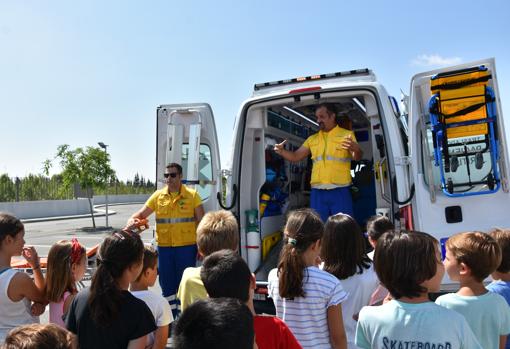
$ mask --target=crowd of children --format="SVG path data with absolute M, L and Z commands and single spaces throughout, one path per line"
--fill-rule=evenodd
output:
M 465 348 L 501 349 L 510 348 L 507 338 L 510 332 L 510 230 L 496 229 L 488 233 L 474 232 L 459 233 L 447 239 L 444 257 L 437 239 L 424 232 L 396 231 L 388 218 L 376 216 L 367 221 L 366 236 L 375 251 L 367 253 L 365 236 L 357 222 L 350 215 L 338 214 L 330 217 L 325 224 L 312 209 L 290 211 L 283 233 L 282 249 L 277 267 L 268 274 L 268 294 L 275 304 L 276 316 L 256 315 L 253 301 L 256 284 L 254 275 L 239 254 L 239 228 L 235 217 L 228 211 L 208 212 L 197 227 L 197 246 L 204 265 L 185 270 L 178 293 L 182 313 L 175 322 L 167 299 L 149 290 L 158 276 L 157 251 L 144 245 L 139 235 L 126 230 L 115 231 L 102 242 L 97 255 L 97 266 L 90 287 L 78 288 L 87 266 L 87 251 L 76 239 L 59 241 L 52 246 L 48 254 L 46 279 L 42 273 L 38 255 L 34 247 L 24 247 L 24 225 L 13 215 L 0 213 L 0 348 L 165 348 L 172 328 L 173 348 L 274 348 L 278 349 L 321 348 L 389 348 L 442 349 Z M 444 273 L 459 284 L 458 292 L 441 295 L 433 303 L 431 295 L 439 292 Z M 24 256 L 33 271 L 31 276 L 10 267 L 13 256 Z M 39 324 L 39 317 L 49 303 L 49 324 Z M 489 275 L 493 281 L 488 285 L 483 284 Z

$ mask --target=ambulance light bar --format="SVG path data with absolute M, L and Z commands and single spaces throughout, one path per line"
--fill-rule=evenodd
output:
M 351 76 L 358 75 L 370 75 L 370 70 L 366 68 L 363 69 L 360 69 L 341 72 L 331 73 L 327 74 L 315 75 L 282 80 L 268 82 L 256 84 L 254 86 L 254 91 L 260 90 L 266 88 L 307 81 L 312 81 L 328 79 L 334 78 Z

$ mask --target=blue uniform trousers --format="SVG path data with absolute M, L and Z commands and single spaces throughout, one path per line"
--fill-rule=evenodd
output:
M 170 306 L 175 319 L 179 312 L 177 305 L 176 295 L 182 276 L 184 270 L 188 267 L 195 267 L 197 254 L 197 245 L 187 245 L 189 246 L 173 247 L 164 247 L 158 246 L 158 260 L 159 282 L 163 293 L 163 297 L 167 299 L 170 305 Z
M 328 217 L 338 213 L 344 213 L 353 216 L 353 209 L 352 198 L 349 186 L 341 187 L 328 190 L 324 189 L 318 189 L 312 188 L 311 193 L 311 201 L 310 205 L 320 216 L 323 222 L 327 221 Z

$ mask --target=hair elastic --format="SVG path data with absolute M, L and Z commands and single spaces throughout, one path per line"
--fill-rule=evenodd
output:
M 126 239 L 125 238 L 121 233 L 117 232 L 113 233 L 112 236 L 114 236 L 119 239 L 122 240 Z M 123 232 L 127 233 L 129 232 L 125 231 Z
M 297 244 L 297 240 L 293 238 L 289 237 L 288 238 L 288 244 L 290 244 L 294 246 L 298 245 Z
M 72 246 L 71 247 L 71 256 L 70 254 L 71 263 L 74 264 L 79 262 L 82 255 L 82 247 L 76 238 L 73 238 L 71 241 Z

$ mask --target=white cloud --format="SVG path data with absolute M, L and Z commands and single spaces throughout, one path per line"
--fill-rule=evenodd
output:
M 439 66 L 454 65 L 462 63 L 462 58 L 458 57 L 443 57 L 437 54 L 433 54 L 429 55 L 427 54 L 423 54 L 413 59 L 412 64 L 416 66 L 425 66 L 423 67 Z

